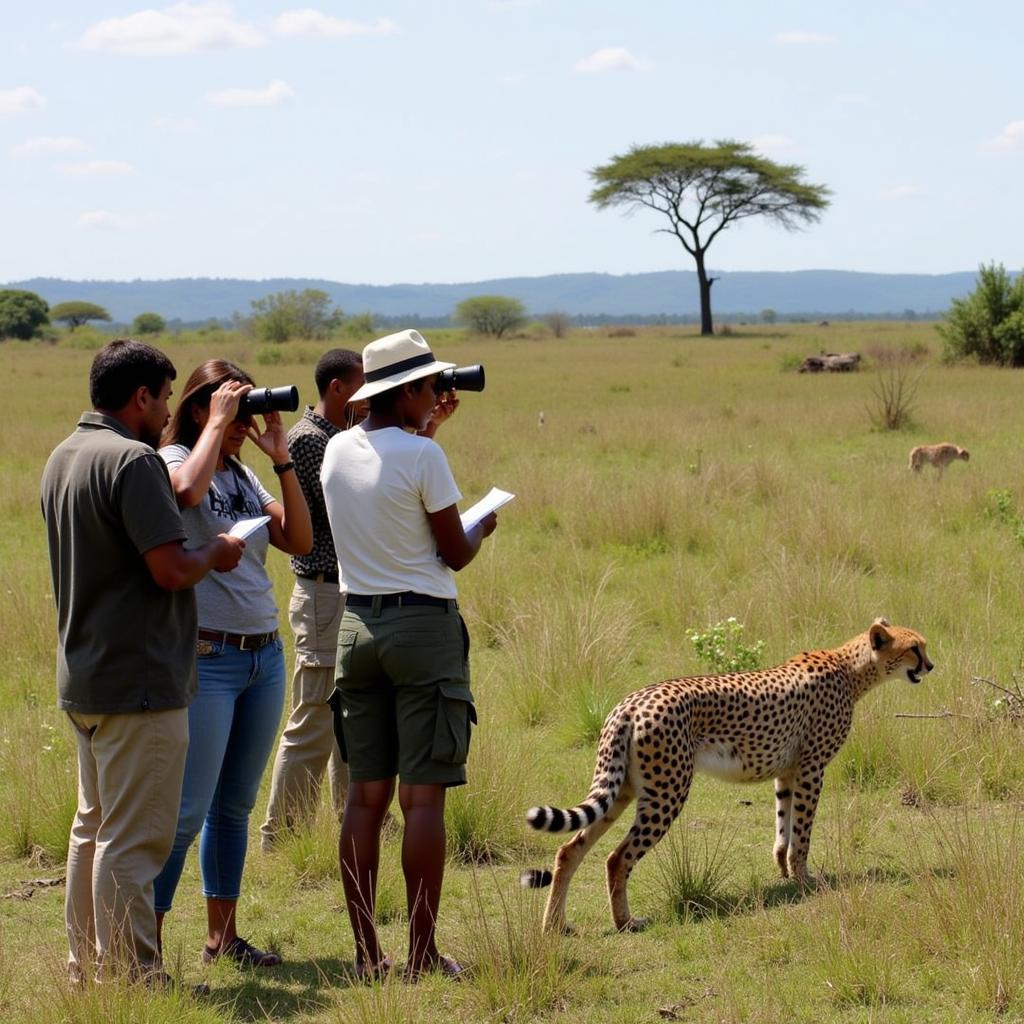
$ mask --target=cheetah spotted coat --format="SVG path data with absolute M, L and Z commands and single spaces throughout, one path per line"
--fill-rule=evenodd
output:
M 586 853 L 635 798 L 637 806 L 632 827 L 607 860 L 608 890 L 614 924 L 621 931 L 642 926 L 629 912 L 626 885 L 633 867 L 665 834 L 686 801 L 695 770 L 735 782 L 775 781 L 777 828 L 774 855 L 782 874 L 806 884 L 810 834 L 826 768 L 849 734 L 855 702 L 873 686 L 897 676 L 916 684 L 932 667 L 920 634 L 877 619 L 869 630 L 835 649 L 801 653 L 775 668 L 749 672 L 671 679 L 627 695 L 608 715 L 601 733 L 592 784 L 586 799 L 573 808 L 534 807 L 526 815 L 535 830 L 578 833 L 557 851 L 554 871 L 526 871 L 523 884 L 535 887 L 552 884 L 545 914 L 545 929 L 566 930 L 565 908 L 568 884 Z

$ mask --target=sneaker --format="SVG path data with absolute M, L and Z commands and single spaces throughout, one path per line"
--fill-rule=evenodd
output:
M 264 968 L 277 966 L 282 963 L 282 957 L 276 953 L 258 949 L 239 936 L 220 949 L 213 949 L 207 946 L 202 953 L 202 962 L 207 965 L 220 958 L 226 958 L 233 961 L 241 968 Z

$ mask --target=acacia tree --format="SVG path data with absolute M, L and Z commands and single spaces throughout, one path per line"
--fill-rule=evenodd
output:
M 829 202 L 830 189 L 802 181 L 803 167 L 779 164 L 757 155 L 748 143 L 718 139 L 712 147 L 699 142 L 632 147 L 628 152 L 589 172 L 596 185 L 588 200 L 601 209 L 616 206 L 627 210 L 652 209 L 668 218 L 670 226 L 658 230 L 675 236 L 695 261 L 700 289 L 701 335 L 713 334 L 710 297 L 713 278 L 708 276 L 704 254 L 713 241 L 730 223 L 761 215 L 790 230 L 818 219 Z
M 92 302 L 74 300 L 60 303 L 51 308 L 49 315 L 52 321 L 67 323 L 70 332 L 92 320 L 111 321 L 112 317 L 106 309 Z

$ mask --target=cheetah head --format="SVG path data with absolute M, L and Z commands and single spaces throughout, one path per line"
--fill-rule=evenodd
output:
M 903 676 L 912 684 L 919 683 L 922 675 L 931 672 L 934 666 L 926 655 L 926 641 L 920 634 L 909 628 L 892 626 L 883 617 L 874 621 L 869 631 L 869 640 L 881 677 L 885 679 Z
M 957 457 L 965 461 L 969 461 L 970 457 L 970 452 L 966 449 L 958 446 L 957 451 Z

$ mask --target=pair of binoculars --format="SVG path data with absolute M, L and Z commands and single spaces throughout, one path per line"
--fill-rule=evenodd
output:
M 299 392 L 297 386 L 283 386 L 275 388 L 251 388 L 241 399 L 239 403 L 239 413 L 243 415 L 265 414 L 272 411 L 293 412 L 299 408 Z
M 440 394 L 447 391 L 458 390 L 482 392 L 485 386 L 485 372 L 483 366 L 479 364 L 449 369 L 439 373 L 433 384 L 434 393 Z

